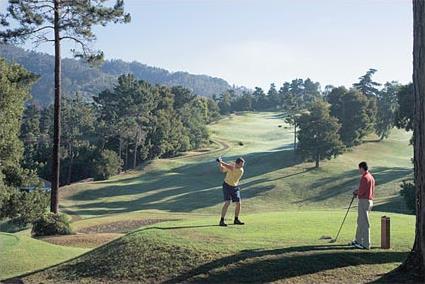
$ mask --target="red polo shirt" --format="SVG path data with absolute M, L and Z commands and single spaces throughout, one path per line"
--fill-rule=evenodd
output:
M 374 196 L 375 186 L 375 181 L 373 176 L 367 171 L 362 176 L 360 180 L 360 183 L 358 193 L 358 198 L 361 199 L 366 199 L 373 200 Z

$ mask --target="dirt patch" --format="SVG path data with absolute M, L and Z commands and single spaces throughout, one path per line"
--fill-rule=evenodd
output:
M 108 223 L 91 226 L 79 229 L 78 232 L 81 233 L 91 234 L 98 233 L 126 233 L 141 227 L 167 221 L 175 221 L 178 219 L 143 219 L 141 220 L 131 220 L 119 221 Z
M 64 246 L 84 248 L 94 248 L 109 242 L 124 235 L 123 234 L 115 233 L 101 233 L 99 234 L 81 234 L 58 236 L 54 236 L 38 238 L 40 240 L 48 242 L 52 244 Z

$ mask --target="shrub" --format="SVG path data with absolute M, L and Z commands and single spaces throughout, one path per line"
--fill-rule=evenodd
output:
M 2 186 L 0 189 L 0 219 L 7 218 L 11 219 L 11 223 L 17 226 L 24 227 L 26 224 L 31 223 L 41 216 L 45 211 L 49 202 L 49 197 L 47 193 L 39 189 L 29 192 L 22 191 L 13 187 Z
M 100 155 L 95 159 L 94 164 L 94 177 L 96 180 L 100 180 L 109 179 L 110 177 L 119 173 L 121 169 L 122 165 L 122 161 L 116 153 L 116 152 L 109 150 L 105 150 L 100 153 Z
M 50 212 L 45 214 L 44 214 L 39 218 L 33 222 L 32 234 L 35 236 L 40 236 L 61 235 L 65 235 L 72 234 L 72 231 L 70 227 L 68 218 L 62 214 L 55 214 Z
M 404 199 L 407 207 L 411 212 L 411 213 L 415 213 L 416 211 L 416 193 L 415 184 L 411 182 L 409 182 L 403 181 L 403 183 L 399 186 L 401 187 L 400 194 Z

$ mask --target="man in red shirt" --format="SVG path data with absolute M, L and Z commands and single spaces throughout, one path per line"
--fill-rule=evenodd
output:
M 369 212 L 372 210 L 375 187 L 375 181 L 373 176 L 368 170 L 368 166 L 366 162 L 361 162 L 359 165 L 359 171 L 361 175 L 360 184 L 358 190 L 356 190 L 352 193 L 358 198 L 358 210 L 357 227 L 355 240 L 351 243 L 354 247 L 362 249 L 370 249 L 371 245 L 370 237 L 370 233 Z

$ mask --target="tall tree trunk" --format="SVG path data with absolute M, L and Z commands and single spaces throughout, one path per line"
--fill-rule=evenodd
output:
M 297 145 L 297 125 L 294 121 L 294 151 L 296 151 Z
M 119 138 L 119 159 L 122 160 L 122 139 L 120 135 Z
M 425 196 L 424 192 L 425 188 L 425 157 L 424 153 L 425 141 L 425 2 L 422 0 L 413 0 L 414 31 L 413 54 L 413 84 L 415 101 L 414 116 L 414 169 L 416 192 L 416 220 L 415 239 L 413 247 L 407 259 L 398 270 L 403 273 L 407 273 L 415 275 L 419 281 L 425 282 Z
M 51 203 L 50 210 L 54 213 L 58 213 L 58 193 L 59 187 L 60 165 L 59 149 L 60 145 L 60 137 L 61 133 L 60 120 L 61 94 L 61 58 L 59 22 L 60 17 L 59 8 L 59 0 L 54 0 L 54 35 L 55 57 L 55 88 L 54 111 L 54 129 L 53 146 L 52 169 L 51 192 Z
M 125 152 L 125 172 L 128 168 L 128 151 L 129 145 L 128 140 L 127 140 Z
M 138 140 L 138 134 L 136 134 L 135 143 L 133 157 L 133 168 L 135 169 L 137 165 L 137 156 Z
M 67 183 L 68 185 L 71 184 L 72 171 L 73 159 L 73 150 L 72 145 L 70 142 L 68 145 L 68 150 L 70 158 L 68 169 L 67 179 Z
M 425 145 L 425 2 L 422 0 L 414 0 L 413 4 L 414 24 L 413 67 L 413 84 L 415 100 L 415 113 L 414 130 L 415 134 L 414 147 L 415 183 L 416 185 L 416 225 L 415 244 L 413 251 L 418 259 L 416 260 L 421 264 L 422 272 L 425 270 L 425 221 L 425 202 L 424 198 L 425 184 L 425 157 L 424 153 Z
M 316 156 L 315 163 L 316 161 L 315 167 L 318 168 L 319 168 L 320 164 L 320 153 L 317 153 Z

